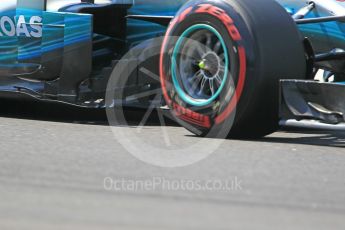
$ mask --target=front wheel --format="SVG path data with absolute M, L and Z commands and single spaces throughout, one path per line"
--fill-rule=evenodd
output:
M 302 40 L 294 22 L 281 6 L 273 0 L 227 0 L 211 2 L 202 0 L 196 0 L 188 3 L 180 10 L 168 29 L 162 47 L 160 62 L 160 74 L 163 93 L 166 101 L 174 115 L 182 125 L 197 135 L 213 137 L 224 137 L 229 136 L 250 138 L 263 136 L 275 131 L 278 126 L 279 79 L 304 78 L 306 74 L 306 65 Z M 271 10 L 268 14 L 262 15 L 267 9 Z

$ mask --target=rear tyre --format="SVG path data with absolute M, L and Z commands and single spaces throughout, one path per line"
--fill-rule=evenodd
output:
M 212 137 L 223 137 L 227 136 L 245 138 L 255 138 L 264 136 L 278 130 L 279 80 L 305 78 L 306 74 L 306 64 L 302 39 L 294 22 L 288 13 L 277 3 L 273 0 L 230 0 L 216 1 L 211 4 L 204 0 L 196 0 L 188 3 L 180 10 L 168 29 L 162 47 L 160 62 L 160 72 L 162 89 L 166 101 L 172 112 L 182 125 L 197 135 Z M 262 15 L 269 9 L 270 13 Z

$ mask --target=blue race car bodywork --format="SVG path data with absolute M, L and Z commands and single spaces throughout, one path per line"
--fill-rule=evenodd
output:
M 129 15 L 173 16 L 187 2 L 183 0 L 164 1 L 154 0 L 125 0 L 101 1 L 92 3 L 70 0 L 34 0 L 30 1 L 20 0 L 6 0 L 0 7 L 0 73 L 1 77 L 0 86 L 0 91 L 16 91 L 25 83 L 25 79 L 39 81 L 52 81 L 58 78 L 65 78 L 61 73 L 69 78 L 73 78 L 76 80 L 67 79 L 74 85 L 92 74 L 92 62 L 101 56 L 105 56 L 111 52 L 116 52 L 120 55 L 124 53 L 132 46 L 144 40 L 163 35 L 167 27 L 142 20 L 113 17 L 113 24 L 110 18 L 104 18 L 96 12 L 106 12 L 113 11 L 122 17 Z M 299 27 L 302 34 L 311 40 L 316 53 L 325 52 L 335 48 L 345 48 L 345 25 L 340 22 L 325 22 L 327 23 L 302 25 Z M 106 36 L 124 41 L 114 45 L 116 50 L 106 47 L 96 50 L 91 48 L 96 38 L 102 39 Z M 305 5 L 305 1 L 295 0 L 277 0 L 281 5 L 292 15 Z M 317 8 L 309 13 L 306 18 L 327 16 L 331 13 L 327 9 Z M 331 12 L 336 15 L 345 14 L 345 3 L 334 0 L 326 0 L 327 4 L 337 4 L 337 12 Z M 43 86 L 43 82 L 39 82 L 35 85 L 31 81 L 24 87 L 34 91 Z M 71 61 L 68 56 L 74 59 L 74 55 L 80 56 L 84 57 L 74 64 L 74 69 L 70 70 Z M 60 89 L 62 94 L 70 94 L 76 96 L 77 89 Z M 22 78 L 18 82 L 18 87 L 13 87 L 16 83 L 13 79 L 18 77 Z M 38 91 L 33 94 L 39 94 L 42 92 Z M 97 19 L 97 25 L 93 24 Z M 268 8 L 266 13 L 270 13 Z M 74 77 L 78 75 L 83 77 Z
M 171 21 L 183 6 L 193 1 L 179 0 L 164 1 L 160 0 L 12 0 L 4 0 L 0 6 L 0 95 L 8 97 L 29 96 L 40 100 L 55 101 L 86 107 L 105 107 L 105 99 L 106 87 L 112 70 L 123 56 L 135 46 L 143 41 L 157 37 L 164 36 Z M 308 72 L 304 79 L 313 78 L 321 68 L 324 72 L 322 79 L 328 81 L 331 76 L 338 85 L 345 80 L 345 23 L 343 23 L 345 15 L 345 2 L 337 0 L 316 0 L 312 1 L 292 0 L 276 0 L 295 21 L 302 37 L 305 37 L 304 44 Z M 130 86 L 131 92 L 139 93 L 145 90 L 146 86 L 160 88 L 160 83 L 136 74 Z M 204 0 L 211 4 L 229 0 L 222 0 L 210 1 Z M 270 13 L 270 7 L 265 12 L 261 12 L 263 16 Z M 279 27 L 278 22 L 271 21 L 272 26 Z M 289 43 L 288 39 L 284 42 Z

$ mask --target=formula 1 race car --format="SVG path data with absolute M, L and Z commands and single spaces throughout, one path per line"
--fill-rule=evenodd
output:
M 345 1 L 336 0 L 164 0 L 3 0 L 0 7 L 0 97 L 18 98 L 26 96 L 39 100 L 61 102 L 83 107 L 100 108 L 115 106 L 149 106 L 155 101 L 155 106 L 169 109 L 171 114 L 187 129 L 200 136 L 217 136 L 222 135 L 236 137 L 260 137 L 274 132 L 281 125 L 311 127 L 343 130 L 345 121 Z M 121 90 L 124 94 L 119 98 L 114 98 L 114 103 L 106 103 L 107 90 Z M 116 75 L 114 70 L 119 65 L 128 66 L 127 76 Z M 144 53 L 159 47 L 159 52 L 143 61 L 138 58 Z M 114 76 L 119 79 L 126 78 L 125 84 L 109 86 L 108 81 Z M 158 103 L 150 95 L 144 93 L 159 90 L 162 96 Z M 132 50 L 141 51 L 136 55 L 126 58 Z M 156 77 L 149 77 L 147 72 L 140 71 L 144 67 Z M 128 100 L 131 95 L 146 95 Z M 143 42 L 150 39 L 155 42 Z

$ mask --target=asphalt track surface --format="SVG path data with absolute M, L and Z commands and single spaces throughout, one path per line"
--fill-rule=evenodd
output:
M 345 134 L 331 132 L 281 131 L 260 140 L 226 140 L 212 155 L 198 163 L 183 168 L 160 168 L 140 161 L 127 152 L 114 137 L 102 112 L 90 111 L 55 105 L 1 102 L 0 135 L 0 230 L 15 229 L 83 229 L 203 229 L 207 230 L 224 229 L 299 229 L 303 230 L 310 229 L 345 229 Z M 237 178 L 241 184 L 240 188 L 232 191 L 168 190 L 108 190 L 104 188 L 104 181 L 106 177 L 140 181 L 150 180 L 155 177 L 163 178 L 168 181 L 181 180 L 220 180 L 224 181 Z M 182 128 L 171 125 L 167 129 L 178 135 L 173 137 L 182 142 L 193 137 Z M 146 136 L 149 142 L 150 133 L 158 132 L 161 128 L 151 120 Z

